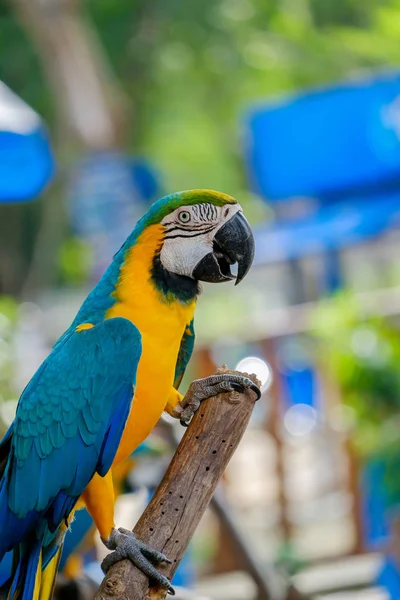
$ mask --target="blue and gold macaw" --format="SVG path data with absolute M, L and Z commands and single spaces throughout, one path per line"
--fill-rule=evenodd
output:
M 236 284 L 243 278 L 251 266 L 254 253 L 253 235 L 238 203 L 230 196 L 209 190 L 191 190 L 170 195 L 155 203 L 138 223 L 99 282 L 84 302 L 70 328 L 63 334 L 24 390 L 19 401 L 15 419 L 0 445 L 0 561 L 6 552 L 14 550 L 13 573 L 8 585 L 9 599 L 46 600 L 51 597 L 64 536 L 77 506 L 83 502 L 91 515 L 106 546 L 113 551 L 102 564 L 105 571 L 118 560 L 128 557 L 147 575 L 172 591 L 169 580 L 159 573 L 153 563 L 162 562 L 166 557 L 146 546 L 130 532 L 116 528 L 114 521 L 114 496 L 111 468 L 129 456 L 149 434 L 165 410 L 187 424 L 202 400 L 223 391 L 255 386 L 249 379 L 230 375 L 216 375 L 193 382 L 184 398 L 177 390 L 194 346 L 193 320 L 200 281 L 221 282 L 235 279 L 229 267 L 237 262 Z

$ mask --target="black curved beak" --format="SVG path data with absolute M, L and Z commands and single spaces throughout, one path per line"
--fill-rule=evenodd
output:
M 193 272 L 193 277 L 197 280 L 214 283 L 227 281 L 235 279 L 235 276 L 231 274 L 230 266 L 237 262 L 238 266 L 235 286 L 245 277 L 249 270 L 253 261 L 254 255 L 254 238 L 249 223 L 241 212 L 238 212 L 218 230 L 215 236 L 213 244 L 213 252 L 208 254 L 198 263 Z

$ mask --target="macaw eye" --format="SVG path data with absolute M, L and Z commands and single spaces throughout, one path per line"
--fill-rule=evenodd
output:
M 183 211 L 179 213 L 178 217 L 179 221 L 183 223 L 187 223 L 190 221 L 191 217 L 190 213 L 187 211 Z

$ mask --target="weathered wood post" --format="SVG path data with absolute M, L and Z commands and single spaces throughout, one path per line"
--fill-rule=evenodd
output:
M 171 560 L 173 564 L 160 566 L 160 571 L 171 579 L 212 497 L 219 480 L 242 437 L 249 421 L 256 399 L 256 394 L 248 389 L 245 393 L 234 392 L 221 394 L 204 402 L 194 417 L 179 445 L 167 471 L 149 504 L 134 529 L 134 533 L 142 540 L 163 553 Z M 104 579 L 96 595 L 94 600 L 163 600 L 166 596 L 167 591 L 151 584 L 146 577 L 127 559 L 113 566 Z M 222 372 L 239 374 L 225 369 Z M 251 374 L 250 379 L 256 382 L 255 376 Z

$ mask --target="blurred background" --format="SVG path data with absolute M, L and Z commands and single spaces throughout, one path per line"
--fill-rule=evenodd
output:
M 194 378 L 210 375 L 221 363 L 258 373 L 264 384 L 251 424 L 221 483 L 217 500 L 206 514 L 175 579 L 179 597 L 196 600 L 400 599 L 400 0 L 109 0 L 11 0 L 0 4 L 0 435 L 12 420 L 19 394 L 61 333 L 68 327 L 81 303 L 136 222 L 154 200 L 175 190 L 208 187 L 236 196 L 255 230 L 257 251 L 253 270 L 239 288 L 206 285 L 196 313 L 197 346 L 182 388 Z M 117 501 L 118 523 L 132 529 L 174 452 L 168 423 L 163 422 L 115 476 L 121 494 Z M 81 510 L 66 542 L 56 597 L 91 599 L 101 576 L 98 560 L 104 555 L 88 514 Z M 9 566 L 0 564 L 0 582 Z

